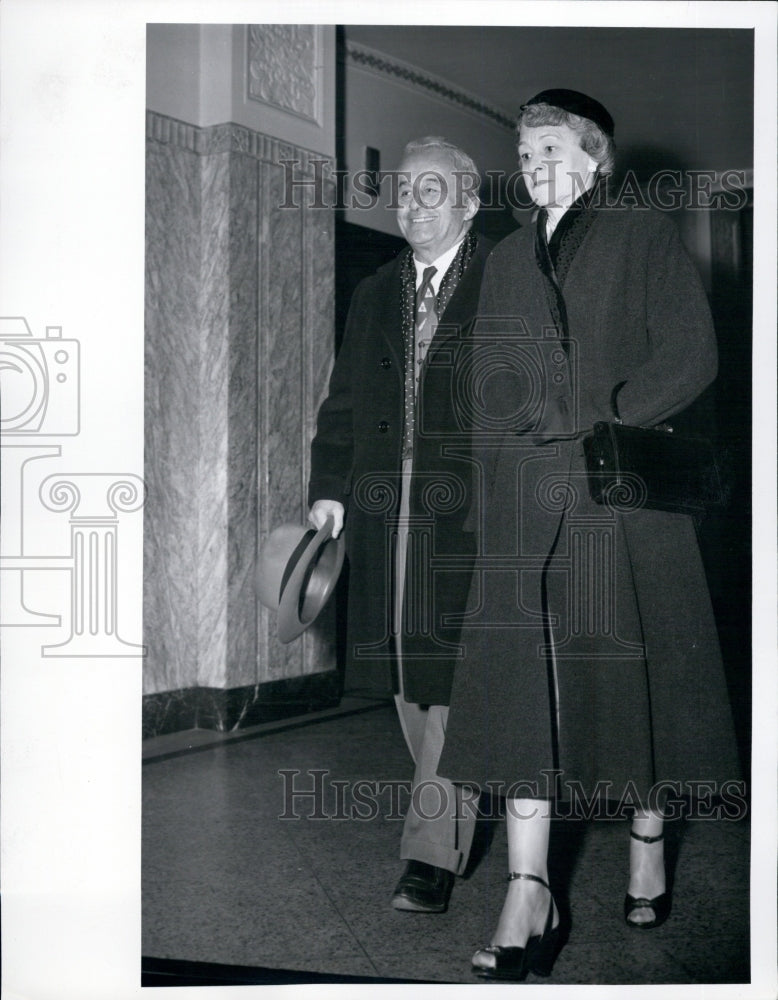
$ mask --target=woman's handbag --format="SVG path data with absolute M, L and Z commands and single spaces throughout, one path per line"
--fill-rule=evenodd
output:
M 725 496 L 721 475 L 711 443 L 706 438 L 675 434 L 667 425 L 651 428 L 627 426 L 619 422 L 598 422 L 583 442 L 590 495 L 597 502 L 621 511 L 645 508 L 699 515 L 723 508 Z

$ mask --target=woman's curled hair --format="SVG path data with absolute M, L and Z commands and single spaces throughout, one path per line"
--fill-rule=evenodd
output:
M 516 127 L 517 135 L 522 125 L 532 127 L 543 125 L 566 125 L 578 135 L 581 147 L 599 166 L 599 175 L 608 176 L 614 171 L 616 148 L 612 138 L 604 133 L 595 123 L 588 119 L 549 104 L 539 103 L 525 106 L 520 111 Z

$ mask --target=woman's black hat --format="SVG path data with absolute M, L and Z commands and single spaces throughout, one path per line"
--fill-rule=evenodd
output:
M 569 113 L 591 120 L 606 134 L 612 138 L 615 130 L 614 122 L 611 116 L 604 106 L 594 99 L 582 93 L 573 90 L 563 89 L 549 89 L 539 93 L 522 106 L 522 110 L 529 106 L 543 103 L 559 108 Z

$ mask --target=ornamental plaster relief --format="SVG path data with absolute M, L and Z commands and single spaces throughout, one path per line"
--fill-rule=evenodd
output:
M 321 124 L 320 100 L 321 80 L 319 27 L 315 25 L 276 25 L 250 25 L 248 35 L 248 95 L 251 99 L 290 113 L 317 124 Z

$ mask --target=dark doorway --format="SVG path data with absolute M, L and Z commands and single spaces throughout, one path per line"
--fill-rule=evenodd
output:
M 339 351 L 344 331 L 350 303 L 353 293 L 360 281 L 374 273 L 382 265 L 395 257 L 407 245 L 402 237 L 391 235 L 351 223 L 337 217 L 335 231 L 336 264 L 335 271 L 335 352 Z
M 752 577 L 751 568 L 752 546 L 752 412 L 753 190 L 742 191 L 744 205 L 738 209 L 711 210 L 711 303 L 719 350 L 719 373 L 712 388 L 717 444 L 729 495 L 727 507 L 721 514 L 708 518 L 700 527 L 700 539 L 718 624 L 744 773 L 750 773 L 752 636 L 751 631 Z

